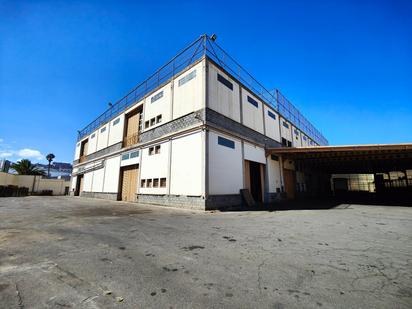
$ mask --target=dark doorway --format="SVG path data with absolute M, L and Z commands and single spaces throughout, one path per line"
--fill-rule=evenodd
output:
M 84 175 L 78 175 L 76 181 L 76 188 L 74 194 L 75 196 L 79 196 L 80 194 L 83 190 L 83 181 Z
M 283 170 L 284 178 L 284 185 L 287 199 L 294 199 L 295 197 L 296 178 L 295 171 L 287 169 L 285 169 Z
M 250 188 L 251 194 L 256 202 L 261 202 L 263 201 L 262 196 L 262 181 L 261 168 L 261 164 L 256 162 L 250 161 L 249 162 L 250 182 Z

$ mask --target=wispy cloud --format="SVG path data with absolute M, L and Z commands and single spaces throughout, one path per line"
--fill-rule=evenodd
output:
M 5 139 L 0 138 L 0 142 L 1 144 L 4 140 Z

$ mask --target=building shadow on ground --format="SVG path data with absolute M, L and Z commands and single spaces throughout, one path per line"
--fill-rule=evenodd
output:
M 393 196 L 352 196 L 348 197 L 343 197 L 335 198 L 337 197 L 319 198 L 303 198 L 292 200 L 279 201 L 271 203 L 262 203 L 249 207 L 246 204 L 239 206 L 221 210 L 222 211 L 266 211 L 270 212 L 275 211 L 309 210 L 317 210 L 338 208 L 341 209 L 347 208 L 352 204 L 371 206 L 391 206 L 412 207 L 412 200 Z

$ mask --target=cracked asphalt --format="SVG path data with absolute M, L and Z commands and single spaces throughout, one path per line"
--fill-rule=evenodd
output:
M 237 212 L 199 212 L 100 200 L 63 197 L 0 198 L 0 308 L 253 308 L 412 308 L 412 207 L 345 205 L 326 210 L 308 210 Z

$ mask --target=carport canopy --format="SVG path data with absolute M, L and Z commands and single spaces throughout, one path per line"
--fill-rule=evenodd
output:
M 295 148 L 270 148 L 266 150 L 268 155 L 274 155 L 281 156 L 285 160 L 293 160 L 300 168 L 315 170 L 321 172 L 333 174 L 358 173 L 358 174 L 377 173 L 384 173 L 392 171 L 404 171 L 412 169 L 412 144 L 385 144 L 363 145 L 337 146 L 322 146 Z

